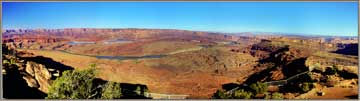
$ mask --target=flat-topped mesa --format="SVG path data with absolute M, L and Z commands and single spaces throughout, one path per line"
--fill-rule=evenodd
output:
M 63 38 L 59 38 L 48 36 L 42 36 L 38 35 L 40 36 L 20 36 L 6 37 L 4 38 L 3 36 L 3 43 L 14 42 L 19 43 L 17 42 L 27 43 L 31 43 L 35 42 L 42 43 L 52 43 L 64 41 L 68 41 L 67 39 Z
M 67 28 L 65 29 L 40 29 L 25 31 L 12 30 L 8 30 L 4 32 L 4 37 L 13 38 L 17 37 L 18 38 L 33 38 L 33 36 L 48 36 L 62 38 L 66 38 L 69 40 L 88 40 L 95 41 L 108 40 L 114 38 L 120 38 L 132 40 L 143 40 L 166 39 L 171 38 L 188 39 L 211 40 L 234 40 L 232 41 L 238 40 L 238 37 L 230 35 L 227 35 L 219 33 L 204 32 L 196 31 L 179 30 L 171 29 L 137 29 L 133 28 L 125 29 L 109 29 L 87 28 Z

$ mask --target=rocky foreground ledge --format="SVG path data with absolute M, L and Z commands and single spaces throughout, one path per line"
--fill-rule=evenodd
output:
M 31 96 L 34 94 L 27 94 L 25 93 L 36 92 L 41 95 L 46 95 L 47 92 L 48 94 L 48 89 L 52 82 L 54 80 L 61 75 L 61 73 L 66 69 L 58 69 L 62 67 L 54 67 L 46 66 L 46 64 L 37 63 L 39 62 L 39 61 L 48 63 L 49 64 L 55 64 L 47 60 L 42 60 L 30 53 L 24 52 L 19 52 L 17 51 L 3 46 L 3 53 L 2 60 L 3 64 L 2 68 L 2 72 L 4 79 L 4 92 L 8 93 L 3 95 L 6 98 L 10 98 L 14 97 L 19 98 L 19 96 L 23 96 L 25 98 L 29 98 L 25 96 Z M 30 91 L 25 91 L 27 90 L 32 90 Z M 27 57 L 22 57 L 25 56 Z M 21 92 L 23 93 L 18 93 Z

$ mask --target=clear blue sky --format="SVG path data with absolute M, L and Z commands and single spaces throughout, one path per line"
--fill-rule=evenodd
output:
M 233 32 L 274 32 L 297 33 L 305 33 L 321 35 L 337 35 L 354 36 L 358 35 L 358 6 L 357 2 L 29 2 L 25 3 L 7 2 L 2 2 L 3 14 L 2 18 L 3 28 L 8 29 L 26 28 L 24 29 L 45 28 L 55 29 L 62 28 L 150 28 L 173 29 L 180 29 L 204 31 Z

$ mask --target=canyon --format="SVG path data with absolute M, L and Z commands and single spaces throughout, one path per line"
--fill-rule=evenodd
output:
M 281 35 L 277 36 L 264 34 L 248 36 L 243 34 L 234 34 L 211 32 L 167 29 L 139 29 L 135 28 L 121 29 L 70 28 L 65 29 L 48 29 L 26 30 L 7 30 L 3 32 L 3 45 L 27 54 L 18 56 L 21 58 L 36 61 L 25 63 L 21 67 L 26 67 L 21 70 L 30 75 L 23 78 L 30 86 L 37 88 L 45 94 L 47 90 L 42 85 L 48 83 L 40 83 L 36 77 L 32 79 L 30 78 L 35 73 L 30 73 L 28 68 L 32 68 L 38 70 L 42 70 L 44 63 L 40 58 L 30 58 L 33 57 L 41 57 L 48 58 L 64 67 L 65 66 L 77 70 L 85 69 L 91 64 L 96 64 L 99 71 L 97 77 L 105 80 L 119 82 L 146 85 L 151 92 L 167 94 L 180 94 L 189 95 L 189 98 L 199 99 L 210 98 L 217 90 L 222 88 L 226 84 L 230 83 L 243 84 L 257 82 L 263 82 L 283 80 L 302 72 L 310 70 L 314 64 L 319 64 L 321 68 L 331 67 L 335 65 L 346 69 L 343 70 L 352 75 L 357 75 L 356 69 L 358 68 L 358 42 L 356 38 L 331 37 L 333 38 Z M 53 71 L 58 71 L 56 75 L 61 75 L 62 68 L 58 68 Z M 51 67 L 52 64 L 46 64 L 45 67 Z M 295 96 L 301 96 L 298 94 L 291 94 Z M 46 74 L 44 78 L 50 78 Z M 357 78 L 350 78 L 357 81 Z M 160 56 L 155 58 L 150 56 Z

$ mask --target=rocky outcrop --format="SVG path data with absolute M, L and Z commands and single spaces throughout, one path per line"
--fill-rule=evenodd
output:
M 25 71 L 33 77 L 35 77 L 35 74 L 33 66 L 34 64 L 30 62 L 29 61 L 26 65 Z
M 23 81 L 29 88 L 33 89 L 37 89 L 41 91 L 42 92 L 47 93 L 52 81 L 55 78 L 59 76 L 60 72 L 60 71 L 55 69 L 51 69 L 51 71 L 48 70 L 48 66 L 47 68 L 44 64 L 42 64 L 29 60 L 22 60 L 22 58 L 19 58 L 15 56 L 12 55 L 14 54 L 3 54 L 4 56 L 3 60 L 9 62 L 5 62 L 2 69 L 5 76 L 9 75 L 10 76 L 14 76 L 19 77 L 19 79 Z M 16 51 L 15 51 L 14 50 L 15 54 L 20 53 Z M 55 77 L 52 76 L 55 75 Z M 25 54 L 27 53 L 22 53 Z
M 40 87 L 39 86 L 39 90 L 40 90 L 46 93 L 48 92 L 48 89 L 50 85 L 51 80 L 50 80 L 52 76 L 45 66 L 41 64 L 38 64 L 34 62 L 29 62 L 28 60 L 26 70 L 28 74 L 30 74 L 38 83 Z
M 35 80 L 32 76 L 28 75 L 24 75 L 23 78 L 25 80 L 29 87 L 38 88 L 39 88 L 39 84 L 37 83 L 36 78 Z

